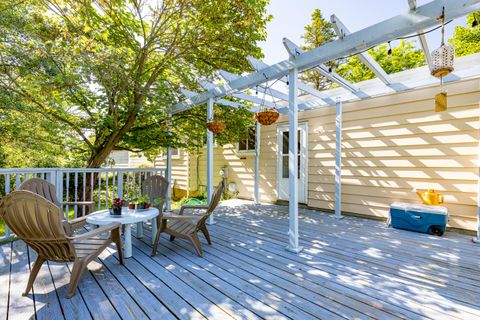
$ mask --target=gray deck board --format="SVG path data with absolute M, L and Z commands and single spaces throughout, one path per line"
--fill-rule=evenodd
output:
M 44 263 L 34 283 L 33 289 L 35 297 L 36 313 L 36 318 L 39 320 L 63 319 L 64 318 L 60 304 L 55 290 L 53 285 L 53 281 L 49 269 L 48 264 Z M 35 261 L 37 255 L 33 250 L 29 248 L 29 253 L 30 261 Z
M 365 288 L 371 288 L 377 292 L 379 297 L 384 296 L 383 300 L 389 297 L 398 297 L 398 301 L 405 300 L 414 309 L 423 310 L 432 314 L 436 313 L 444 318 L 448 315 L 461 319 L 469 318 L 473 315 L 479 317 L 479 312 L 477 308 L 472 308 L 467 304 L 459 303 L 448 298 L 456 297 L 461 298 L 458 293 L 450 290 L 443 290 L 437 293 L 432 286 L 420 285 L 416 282 L 397 275 L 397 268 L 393 267 L 389 270 L 380 270 L 377 266 L 373 265 L 373 273 L 368 260 L 361 260 L 357 257 L 351 257 L 352 253 L 342 254 L 342 247 L 337 248 L 329 246 L 327 250 L 317 250 L 306 247 L 303 253 L 299 254 L 299 258 L 310 259 L 318 259 L 320 263 L 331 262 L 331 272 L 337 276 L 342 276 L 347 278 L 354 283 Z M 248 241 L 252 239 L 260 238 L 269 243 L 274 244 L 275 249 L 271 249 L 271 252 L 277 255 L 283 255 L 284 239 L 278 236 L 278 232 L 267 237 L 258 233 L 256 235 L 252 228 L 260 228 L 260 232 L 265 232 L 265 229 L 260 227 L 246 227 L 244 223 L 242 231 L 251 236 L 243 240 Z M 239 228 L 234 226 L 226 226 L 225 229 L 230 229 L 233 234 L 230 241 L 234 241 L 238 238 Z M 432 294 L 436 295 L 438 304 L 428 304 L 431 300 Z M 409 297 L 413 287 L 416 291 L 416 300 Z M 301 240 L 301 244 L 306 246 L 311 242 Z M 271 222 L 269 228 L 275 230 L 275 225 Z M 328 270 L 327 266 L 323 265 L 321 270 Z M 272 247 L 264 245 L 265 249 Z M 396 254 L 402 254 L 397 249 Z
M 431 261 L 423 260 L 423 265 L 418 265 L 409 255 L 405 256 L 401 250 L 382 247 L 382 244 L 371 243 L 364 245 L 365 238 L 359 245 L 352 240 L 348 241 L 342 239 L 334 238 L 337 236 L 329 236 L 327 231 L 317 228 L 320 235 L 314 236 L 303 235 L 307 238 L 303 243 L 312 247 L 308 252 L 321 250 L 324 254 L 334 259 L 338 257 L 343 261 L 347 260 L 362 264 L 374 264 L 376 270 L 380 270 L 387 274 L 392 272 L 399 275 L 402 279 L 401 283 L 410 284 L 410 280 L 424 284 L 424 288 L 430 289 L 433 286 L 444 286 L 449 282 L 450 289 L 446 294 L 452 298 L 459 299 L 464 302 L 478 303 L 478 281 L 462 277 L 456 277 L 455 281 L 449 281 L 443 277 L 447 278 L 451 276 L 446 271 L 443 275 L 437 271 L 432 271 L 424 266 L 428 265 L 434 266 L 438 263 L 431 263 Z M 273 221 L 268 228 L 278 230 L 278 228 Z M 276 234 L 269 238 L 275 238 L 282 243 L 283 239 Z M 323 246 L 316 243 L 321 238 L 322 243 L 328 244 Z M 266 231 L 266 227 L 257 227 L 262 231 Z M 448 268 L 452 271 L 452 263 Z M 457 263 L 456 267 L 462 268 Z M 232 230 L 238 230 L 234 226 Z M 250 226 L 246 230 L 252 230 Z M 349 253 L 348 257 L 343 253 Z M 403 268 L 407 266 L 410 270 Z M 225 228 L 232 228 L 230 225 Z M 464 270 L 461 274 L 465 274 Z
M 80 282 L 77 294 L 71 299 L 66 299 L 71 264 L 47 263 L 41 269 L 33 290 L 26 298 L 22 296 L 35 255 L 22 241 L 0 245 L 0 319 L 182 319 L 405 319 L 480 319 L 480 246 L 473 244 L 468 236 L 451 232 L 442 237 L 437 237 L 388 228 L 381 222 L 350 217 L 340 220 L 332 219 L 329 215 L 306 209 L 300 209 L 300 241 L 305 249 L 298 255 L 286 251 L 288 223 L 288 207 L 270 205 L 254 206 L 246 202 L 237 201 L 220 207 L 215 214 L 217 223 L 209 227 L 213 245 L 209 247 L 201 234 L 204 258 L 197 257 L 189 243 L 180 239 L 170 242 L 166 236 L 162 236 L 157 256 L 151 258 L 151 233 L 147 226 L 142 239 L 133 239 L 133 257 L 126 260 L 126 266 L 119 265 L 115 247 L 111 246 L 89 265 Z

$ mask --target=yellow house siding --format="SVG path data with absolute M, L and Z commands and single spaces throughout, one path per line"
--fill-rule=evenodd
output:
M 395 201 L 418 202 L 418 197 L 411 189 L 433 188 L 446 195 L 445 199 L 451 215 L 450 226 L 459 228 L 474 229 L 476 224 L 476 204 L 478 171 L 477 166 L 479 121 L 480 81 L 477 79 L 445 85 L 449 95 L 448 112 L 438 113 L 433 112 L 433 96 L 440 91 L 438 87 L 421 89 L 344 104 L 343 122 L 342 163 L 342 207 L 344 211 L 381 217 L 387 217 L 390 203 Z M 301 114 L 300 120 L 309 118 L 309 185 L 308 206 L 330 209 L 334 209 L 334 189 L 335 133 L 334 108 L 330 107 Z
M 172 171 L 173 187 L 178 189 L 185 190 L 185 191 L 189 190 L 189 154 L 185 151 L 181 150 L 179 156 L 180 157 L 172 157 Z M 157 158 L 155 162 L 157 167 L 166 168 L 166 157 L 162 156 L 162 157 Z

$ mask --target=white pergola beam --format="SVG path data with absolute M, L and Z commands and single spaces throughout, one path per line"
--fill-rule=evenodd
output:
M 241 108 L 241 107 L 249 109 L 250 112 L 257 112 L 260 110 L 256 107 L 250 107 L 240 103 L 224 99 L 218 99 L 214 102 L 221 105 L 228 106 L 234 108 Z M 198 93 L 185 89 L 181 89 L 182 94 L 188 98 L 190 98 L 197 95 Z
M 210 130 L 206 129 L 207 137 L 207 144 L 206 148 L 207 152 L 207 182 L 207 202 L 209 205 L 212 199 L 213 191 L 213 160 L 214 162 L 213 155 L 213 134 Z M 207 121 L 212 118 L 213 118 L 214 112 L 213 108 L 214 104 L 213 98 L 209 98 L 207 105 Z M 214 224 L 214 218 L 211 213 L 206 223 L 209 224 Z
M 173 186 L 172 183 L 172 148 L 169 143 L 168 147 L 167 148 L 167 154 L 166 175 L 165 179 L 169 182 L 167 190 L 166 208 L 167 212 L 171 210 L 171 198 Z M 169 139 L 171 135 L 171 130 L 169 125 L 167 135 L 168 133 Z M 171 114 L 168 114 L 169 119 L 171 118 Z
M 249 74 L 222 86 L 209 90 L 175 105 L 173 114 L 189 109 L 193 105 L 204 103 L 210 98 L 220 98 L 242 90 L 254 87 L 267 81 L 283 77 L 295 68 L 300 72 L 323 63 L 340 58 L 347 55 L 351 55 L 394 39 L 436 26 L 441 23 L 435 19 L 445 7 L 445 19 L 450 20 L 480 10 L 480 0 L 435 0 L 419 7 L 416 11 L 404 13 L 378 23 L 366 28 L 350 34 L 341 39 L 327 43 L 322 46 L 306 52 L 291 60 L 285 60 L 259 71 Z
M 342 162 L 342 105 L 342 101 L 338 100 L 336 104 L 336 138 L 335 161 L 335 218 L 340 219 L 342 218 L 341 204 L 342 204 L 341 178 Z
M 258 85 L 258 89 L 262 90 L 267 95 L 271 97 L 279 99 L 286 102 L 289 98 L 288 94 L 285 93 L 262 84 L 263 85 Z M 241 76 L 233 74 L 223 70 L 218 71 L 222 77 L 227 81 L 232 81 L 241 77 Z M 315 108 L 320 105 L 314 103 L 302 101 L 298 101 L 299 103 L 299 109 L 303 110 Z M 286 112 L 286 108 L 276 108 L 279 109 L 285 109 Z
M 341 86 L 346 89 L 355 94 L 359 91 L 358 87 L 351 83 L 334 72 L 329 72 L 328 67 L 323 64 L 319 64 L 315 69 L 331 81 Z M 283 41 L 284 45 L 289 53 L 290 54 L 295 56 L 306 52 L 293 42 L 287 38 L 284 38 Z
M 300 81 L 298 81 L 298 88 L 302 91 L 306 93 L 310 94 L 320 99 L 327 105 L 332 105 L 336 102 L 334 100 L 324 93 L 312 87 L 307 84 Z M 252 57 L 247 57 L 247 59 L 252 67 L 253 68 L 258 71 L 269 67 L 269 65 L 263 62 Z M 281 78 L 278 80 L 284 83 L 288 82 L 285 79 Z M 299 108 L 301 109 L 300 105 Z
M 289 134 L 289 204 L 289 226 L 288 237 L 289 241 L 286 249 L 292 252 L 299 253 L 302 249 L 299 245 L 298 216 L 298 133 L 298 69 L 294 68 L 289 71 L 289 107 L 288 112 Z
M 255 150 L 254 171 L 254 202 L 256 205 L 260 204 L 259 180 L 260 160 L 260 137 L 261 131 L 260 133 L 261 128 L 260 123 L 257 121 L 255 125 Z
M 377 62 L 373 58 L 367 51 L 363 52 L 357 53 L 357 57 L 383 82 L 388 85 L 392 85 L 393 81 L 391 78 Z M 341 40 L 344 40 L 347 36 L 351 34 L 348 28 L 341 22 L 337 16 L 333 15 L 330 18 L 335 31 Z
M 417 33 L 419 42 L 424 54 L 429 70 L 432 70 L 432 62 L 427 40 L 425 35 L 423 34 L 423 30 L 418 30 Z M 416 11 L 417 5 L 417 4 L 416 0 L 408 0 L 409 7 L 412 12 Z

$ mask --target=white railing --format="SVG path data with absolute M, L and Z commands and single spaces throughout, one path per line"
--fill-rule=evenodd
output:
M 148 177 L 152 175 L 160 175 L 165 176 L 165 168 L 100 168 L 96 169 L 84 168 L 13 168 L 11 169 L 0 169 L 0 186 L 3 186 L 3 193 L 0 189 L 0 197 L 9 193 L 19 187 L 22 182 L 34 177 L 44 179 L 55 185 L 57 199 L 61 202 L 80 202 L 91 201 L 95 202 L 95 209 L 100 210 L 108 207 L 108 202 L 115 197 L 124 198 L 140 192 L 143 181 Z M 80 205 L 66 205 L 63 207 L 66 219 L 78 217 L 79 210 L 81 210 L 83 216 L 87 207 Z M 5 226 L 5 234 L 0 236 L 0 241 L 11 236 L 8 226 Z M 73 206 L 73 213 L 71 209 Z

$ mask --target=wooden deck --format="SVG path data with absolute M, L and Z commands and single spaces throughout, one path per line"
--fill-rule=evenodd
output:
M 279 206 L 262 206 L 258 209 L 244 202 L 234 201 L 221 207 L 210 230 L 214 244 L 210 247 L 204 242 L 205 258 L 198 258 L 188 244 L 180 239 L 170 243 L 166 238 L 162 239 L 158 256 L 150 258 L 150 233 L 146 231 L 143 239 L 134 239 L 133 258 L 127 259 L 125 268 L 119 265 L 113 248 L 105 251 L 98 260 L 92 262 L 81 280 L 77 294 L 71 300 L 65 299 L 71 265 L 54 263 L 44 264 L 34 287 L 34 294 L 22 298 L 34 254 L 21 240 L 0 246 L 0 319 L 105 319 L 261 319 L 398 319 L 480 319 L 480 246 L 473 244 L 467 236 L 449 232 L 442 238 L 385 228 L 383 223 L 350 217 L 337 221 L 327 215 L 312 211 L 301 209 L 301 244 L 306 249 L 298 255 L 286 251 L 287 208 Z

